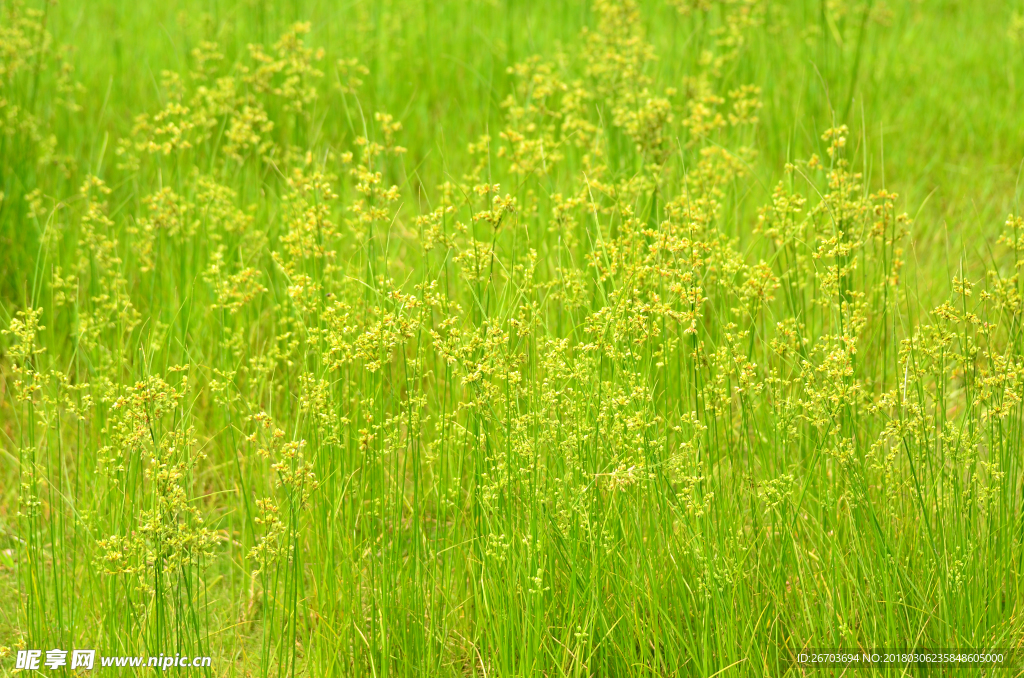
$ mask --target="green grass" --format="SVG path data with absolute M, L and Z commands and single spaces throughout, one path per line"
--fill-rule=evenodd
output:
M 1022 643 L 1024 540 L 1024 223 L 1018 214 L 1024 75 L 1024 7 L 942 2 L 372 2 L 23 3 L 0 0 L 0 458 L 0 658 L 0 672 L 12 673 L 16 648 L 94 648 L 107 655 L 212 655 L 211 676 L 801 676 L 792 659 L 804 648 L 1014 648 Z

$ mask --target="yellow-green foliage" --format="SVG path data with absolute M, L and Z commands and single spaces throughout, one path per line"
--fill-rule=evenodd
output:
M 659 676 L 784 675 L 803 647 L 1012 647 L 1021 638 L 1024 415 L 1024 218 L 1011 216 L 983 262 L 950 250 L 950 295 L 909 275 L 914 225 L 899 197 L 853 151 L 858 134 L 841 115 L 813 135 L 814 151 L 773 168 L 759 156 L 759 128 L 774 105 L 744 68 L 753 43 L 779 15 L 759 0 L 669 2 L 675 32 L 703 26 L 684 79 L 659 78 L 663 56 L 633 0 L 595 0 L 575 45 L 501 66 L 508 87 L 492 99 L 497 125 L 408 137 L 402 113 L 363 108 L 374 69 L 345 51 L 328 58 L 310 23 L 294 23 L 277 38 L 229 48 L 197 38 L 186 62 L 156 71 L 154 104 L 131 110 L 118 138 L 96 130 L 104 150 L 64 158 L 57 135 L 93 129 L 68 60 L 48 32 L 45 15 L 19 2 L 0 2 L 0 172 L 17 190 L 6 197 L 3 234 L 24 233 L 29 246 L 0 253 L 17 277 L 3 284 L 1 549 L 9 549 L 7 647 L 98 648 L 105 654 L 210 654 L 217 675 Z M 857 40 L 844 16 L 883 21 L 882 3 L 828 3 L 825 27 Z M 437 171 L 420 167 L 447 146 L 455 149 Z

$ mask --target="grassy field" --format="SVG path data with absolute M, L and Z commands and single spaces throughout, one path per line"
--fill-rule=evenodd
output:
M 805 648 L 1016 648 L 1024 643 L 1024 221 L 1019 216 L 1024 138 L 1024 3 L 958 0 L 364 1 L 183 0 L 171 2 L 0 0 L 0 557 L 0 675 L 14 674 L 18 649 L 89 648 L 103 655 L 208 655 L 211 676 L 831 676 L 794 665 Z M 984 675 L 980 669 L 944 668 L 927 675 Z M 919 668 L 893 666 L 875 674 L 918 675 Z

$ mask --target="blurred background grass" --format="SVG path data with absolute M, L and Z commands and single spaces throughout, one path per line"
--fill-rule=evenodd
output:
M 769 3 L 760 27 L 725 82 L 759 84 L 765 104 L 755 146 L 761 154 L 756 168 L 761 187 L 771 186 L 787 160 L 817 151 L 819 133 L 836 121 L 853 129 L 857 162 L 865 164 L 873 186 L 884 184 L 903 195 L 908 212 L 919 217 L 915 234 L 919 248 L 947 239 L 983 255 L 986 239 L 999 230 L 1007 212 L 1016 210 L 1020 195 L 1018 176 L 1024 148 L 1021 106 L 1024 101 L 1024 45 L 1015 41 L 1015 3 L 979 3 L 962 0 L 869 0 L 863 1 L 807 0 Z M 130 133 L 132 115 L 157 105 L 161 70 L 185 70 L 188 56 L 199 38 L 219 42 L 229 59 L 243 55 L 248 43 L 273 41 L 291 22 L 311 21 L 309 44 L 324 47 L 329 65 L 341 58 L 358 58 L 370 71 L 358 101 L 364 112 L 387 110 L 403 122 L 403 142 L 411 151 L 407 163 L 429 187 L 441 182 L 447 168 L 464 166 L 465 142 L 498 125 L 500 103 L 509 92 L 507 67 L 536 53 L 548 58 L 578 49 L 580 30 L 592 21 L 586 1 L 424 2 L 350 2 L 219 0 L 150 3 L 98 0 L 61 3 L 51 8 L 54 40 L 72 45 L 78 78 L 85 86 L 85 124 L 71 125 L 71 155 L 89 159 L 94 172 L 113 160 L 107 140 Z M 715 12 L 684 15 L 665 2 L 643 2 L 647 34 L 660 56 L 656 83 L 672 87 L 695 71 L 702 47 L 716 27 Z M 322 101 L 324 139 L 347 146 L 359 124 Z

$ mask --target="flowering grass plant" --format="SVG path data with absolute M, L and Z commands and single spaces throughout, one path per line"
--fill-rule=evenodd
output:
M 721 0 L 546 4 L 370 2 L 340 9 L 316 3 L 196 2 L 181 14 L 109 0 L 90 5 L 0 1 L 0 672 L 10 671 L 19 648 L 93 648 L 102 655 L 213 657 L 197 676 L 799 676 L 795 658 L 808 647 L 1018 647 L 1024 626 L 1024 239 L 1011 164 L 1020 162 L 1017 82 L 1024 22 L 961 3 Z M 942 60 L 941 45 L 917 57 L 895 56 L 919 31 L 962 42 L 978 73 L 992 73 L 992 107 L 963 128 L 918 85 L 901 103 L 891 91 L 914 79 L 914 58 Z M 933 149 L 974 172 L 938 174 L 919 158 Z M 986 19 L 1000 26 L 988 43 L 966 28 Z M 932 202 L 921 180 L 946 187 Z

